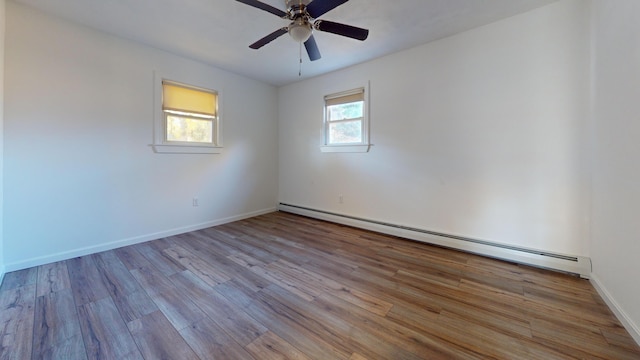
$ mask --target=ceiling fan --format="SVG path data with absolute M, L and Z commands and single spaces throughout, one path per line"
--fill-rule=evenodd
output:
M 258 49 L 269 43 L 279 37 L 287 33 L 296 41 L 304 44 L 311 61 L 319 60 L 321 57 L 319 50 L 313 35 L 313 30 L 317 30 L 331 33 L 363 41 L 368 37 L 369 30 L 334 22 L 316 19 L 333 9 L 345 3 L 350 0 L 285 0 L 287 10 L 283 11 L 268 4 L 255 0 L 235 0 L 237 1 L 271 13 L 277 16 L 292 21 L 289 25 L 281 28 L 266 36 L 249 46 L 251 49 Z

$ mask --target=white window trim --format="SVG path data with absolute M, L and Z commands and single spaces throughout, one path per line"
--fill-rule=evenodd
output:
M 212 86 L 209 84 L 203 84 L 196 79 L 183 79 L 179 76 L 166 76 L 154 71 L 153 128 L 153 143 L 149 145 L 155 153 L 178 154 L 220 154 L 223 150 L 222 133 L 223 129 L 222 102 L 222 91 L 219 86 Z M 191 87 L 199 87 L 203 89 L 216 89 L 218 106 L 217 116 L 214 133 L 214 145 L 203 143 L 199 143 L 166 141 L 165 113 L 162 110 L 162 81 L 165 80 L 178 84 L 184 84 Z
M 322 144 L 319 150 L 324 153 L 368 153 L 372 145 L 370 142 L 369 107 L 370 98 L 369 83 L 368 81 L 364 84 L 349 87 L 345 86 L 340 90 L 332 92 L 327 92 L 327 95 L 338 95 L 342 93 L 347 94 L 359 89 L 364 89 L 364 104 L 362 125 L 363 127 L 363 139 L 362 143 L 352 144 L 327 144 L 328 136 L 327 131 L 328 127 L 326 109 L 326 102 L 323 98 Z M 351 90 L 344 90 L 345 88 Z
M 324 145 L 320 147 L 321 152 L 326 153 L 365 153 L 370 151 L 371 144 L 360 144 L 356 145 Z

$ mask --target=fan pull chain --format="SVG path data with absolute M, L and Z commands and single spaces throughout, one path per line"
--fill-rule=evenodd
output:
M 299 45 L 299 77 L 301 77 L 302 67 L 302 42 L 300 42 Z

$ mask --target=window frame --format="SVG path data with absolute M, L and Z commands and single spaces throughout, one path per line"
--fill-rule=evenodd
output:
M 344 152 L 345 153 L 360 153 L 369 152 L 371 145 L 369 139 L 370 138 L 369 115 L 369 82 L 361 86 L 352 87 L 350 90 L 346 90 L 330 93 L 324 96 L 323 103 L 322 145 L 320 148 L 321 152 L 330 153 Z M 364 94 L 362 95 L 363 106 L 363 116 L 360 118 L 356 118 L 341 120 L 329 121 L 328 105 L 327 102 L 334 99 L 356 95 L 360 93 Z M 361 121 L 362 127 L 362 141 L 357 143 L 333 144 L 329 143 L 330 131 L 330 125 L 333 123 L 348 122 Z
M 193 79 L 184 79 L 187 81 L 176 81 L 177 76 L 167 76 L 154 72 L 154 111 L 153 134 L 153 143 L 150 145 L 155 153 L 184 154 L 221 154 L 223 149 L 222 136 L 222 92 L 219 88 L 216 90 L 209 84 L 204 84 L 197 80 Z M 167 116 L 174 115 L 163 111 L 163 83 L 167 83 L 196 90 L 213 93 L 216 95 L 217 109 L 215 118 L 211 119 L 212 123 L 212 142 L 201 142 L 173 141 L 167 140 Z M 192 117 L 188 115 L 183 117 Z

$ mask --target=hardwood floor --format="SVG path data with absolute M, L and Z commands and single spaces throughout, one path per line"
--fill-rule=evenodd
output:
M 0 290 L 0 359 L 351 359 L 640 359 L 640 348 L 625 331 L 586 279 L 495 260 L 284 213 L 273 213 L 225 225 L 7 274 Z

